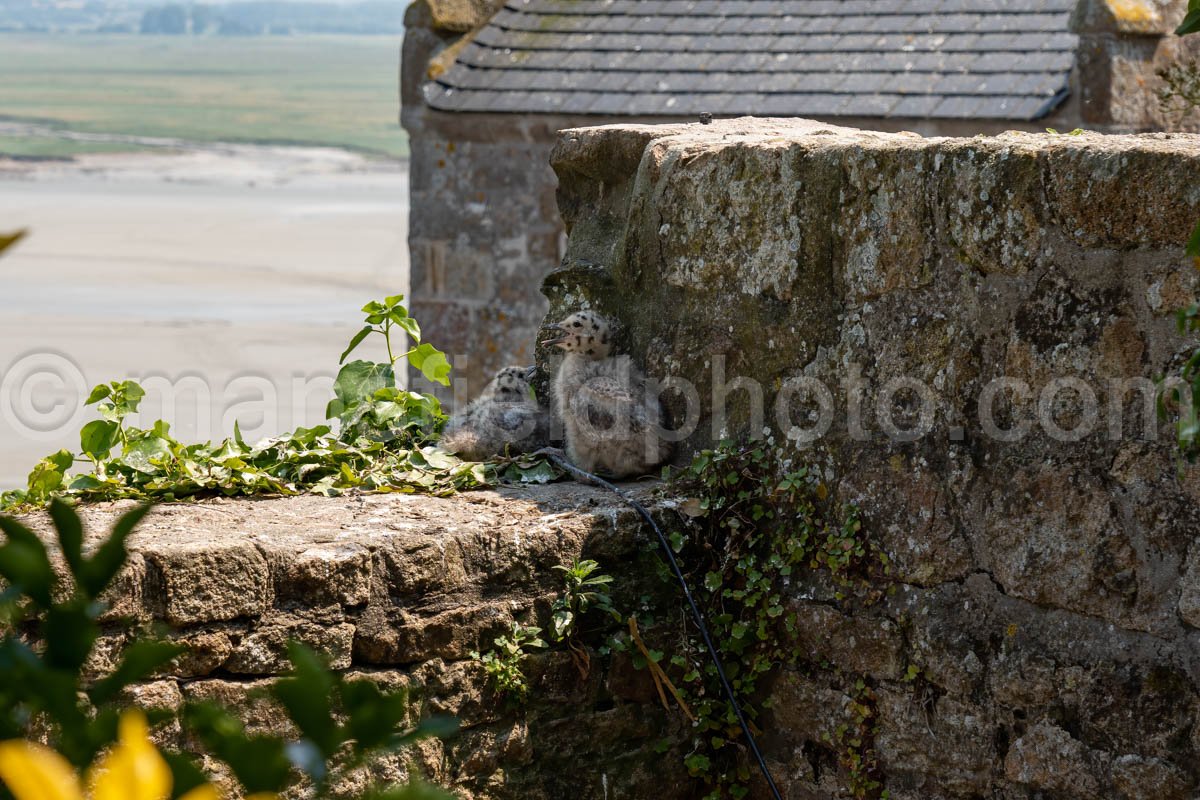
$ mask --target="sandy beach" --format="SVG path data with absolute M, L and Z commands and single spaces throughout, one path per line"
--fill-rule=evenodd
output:
M 408 291 L 407 169 L 404 163 L 375 161 L 336 149 L 216 145 L 162 153 L 85 155 L 69 162 L 0 161 L 0 232 L 28 227 L 30 235 L 0 260 L 0 489 L 19 486 L 35 460 L 62 447 L 78 451 L 78 428 L 92 416 L 81 407 L 93 384 L 132 377 L 149 383 L 143 419 L 168 418 L 181 440 L 229 436 L 236 418 L 249 438 L 320 422 L 340 352 L 361 323 L 360 306 L 374 297 Z

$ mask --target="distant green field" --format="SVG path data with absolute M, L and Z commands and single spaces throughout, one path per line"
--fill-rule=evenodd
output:
M 40 121 L 76 131 L 170 137 L 196 141 L 233 141 L 332 145 L 390 156 L 407 156 L 407 139 L 398 124 L 398 65 L 400 41 L 393 37 L 316 36 L 290 37 L 158 37 L 123 35 L 48 35 L 0 34 L 0 118 Z M 0 138 L 0 153 L 27 155 L 59 155 L 137 148 L 54 140 Z

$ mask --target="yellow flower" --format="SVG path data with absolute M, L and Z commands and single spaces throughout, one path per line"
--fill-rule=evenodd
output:
M 140 711 L 132 710 L 124 713 L 119 722 L 118 743 L 94 763 L 88 772 L 86 794 L 71 764 L 54 750 L 33 742 L 18 740 L 0 742 L 0 779 L 18 800 L 169 800 L 173 781 L 169 766 L 150 740 L 147 720 Z M 221 800 L 222 794 L 210 784 L 188 791 L 180 800 Z M 255 795 L 260 800 L 269 800 L 273 795 Z
M 147 720 L 140 711 L 127 711 L 120 718 L 118 733 L 119 743 L 96 761 L 88 771 L 89 800 L 167 800 L 171 794 L 172 776 L 169 767 L 150 740 Z
M 78 779 L 70 763 L 60 755 L 52 750 L 36 743 L 16 740 L 0 742 L 0 778 L 18 800 L 80 800 L 83 796 Z

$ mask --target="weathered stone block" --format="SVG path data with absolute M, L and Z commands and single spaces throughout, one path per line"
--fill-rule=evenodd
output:
M 970 796 L 984 791 L 989 784 L 993 761 L 992 742 L 992 721 L 987 710 L 949 698 L 943 698 L 932 708 L 924 707 L 909 695 L 881 689 L 878 693 L 878 728 L 875 744 L 884 774 L 902 779 L 906 776 L 917 778 L 925 796 L 934 796 L 941 791 L 954 796 Z
M 985 624 L 986 605 L 952 582 L 927 592 L 903 586 L 894 598 L 906 622 L 909 648 L 908 658 L 926 680 L 958 697 L 975 697 L 987 670 L 989 654 L 989 631 Z
M 288 721 L 283 709 L 266 693 L 273 680 L 267 679 L 240 681 L 212 679 L 185 683 L 181 687 L 185 700 L 192 702 L 210 701 L 236 711 L 250 735 L 265 734 L 296 738 L 300 734 Z M 193 747 L 199 743 L 188 743 Z
M 123 690 L 118 701 L 123 705 L 135 706 L 144 710 L 154 710 L 177 714 L 181 710 L 184 700 L 178 685 L 174 680 L 159 680 L 130 686 Z M 173 718 L 155 727 L 152 732 L 152 739 L 159 748 L 177 749 L 182 746 L 182 727 L 177 718 Z
M 208 675 L 223 667 L 233 651 L 233 644 L 229 630 L 208 630 L 173 635 L 171 639 L 189 650 L 176 658 L 174 670 L 180 677 L 196 677 Z
M 347 607 L 357 607 L 365 604 L 369 597 L 371 574 L 371 553 L 367 548 L 356 544 L 331 543 L 316 545 L 298 553 L 282 553 L 273 551 L 267 546 L 267 555 L 272 564 L 273 583 L 277 602 L 316 607 L 335 604 Z
M 869 518 L 871 534 L 890 557 L 894 579 L 909 584 L 930 585 L 963 578 L 971 569 L 971 555 L 953 509 L 951 492 L 932 471 L 908 464 L 902 456 L 894 455 L 882 463 L 874 463 L 874 456 L 864 454 L 853 471 L 846 475 L 839 485 L 839 494 L 847 502 L 853 503 Z
M 1070 467 L 1058 469 L 1047 466 L 1016 473 L 1003 482 L 1008 487 L 1014 479 L 1026 489 L 1018 495 L 999 485 L 991 492 L 978 527 L 971 534 L 985 564 L 1008 593 L 1037 603 L 1095 614 L 1135 629 L 1150 630 L 1161 621 L 1167 599 L 1151 572 L 1154 564 L 1140 559 L 1132 543 L 1132 534 L 1114 499 L 1097 479 Z
M 1013 133 L 996 139 L 951 141 L 938 148 L 932 159 L 937 176 L 937 199 L 952 253 L 960 260 L 986 274 L 1021 275 L 1035 266 L 1040 258 L 1046 223 L 1045 202 L 1041 186 L 1040 142 Z
M 886 680 L 895 680 L 902 676 L 906 666 L 903 655 L 903 637 L 895 625 L 887 619 L 859 616 L 848 616 L 827 605 L 808 602 L 795 602 L 790 608 L 796 612 L 799 629 L 797 647 L 803 653 L 818 653 L 840 668 Z
M 1093 798 L 1102 796 L 1103 781 L 1096 776 L 1100 771 L 1097 756 L 1082 743 L 1074 739 L 1064 730 L 1047 722 L 1039 722 L 1025 735 L 1013 743 L 1004 761 L 1005 776 L 1010 781 L 1038 790 L 1056 792 L 1072 798 Z
M 256 622 L 252 630 L 243 636 L 233 648 L 224 665 L 227 670 L 234 673 L 269 675 L 285 672 L 289 669 L 288 644 L 293 641 L 301 643 L 324 657 L 332 669 L 347 669 L 351 664 L 351 652 L 356 626 L 345 621 L 340 614 L 319 614 L 308 617 L 278 612 L 269 612 Z
M 661 173 L 653 183 L 653 202 L 660 211 L 660 224 L 656 233 L 663 266 L 662 280 L 679 287 L 719 286 L 725 291 L 789 301 L 793 298 L 796 284 L 807 270 L 802 258 L 803 236 L 821 234 L 815 230 L 803 235 L 805 221 L 796 202 L 801 193 L 815 189 L 798 153 L 783 157 L 769 149 L 748 148 L 710 154 L 699 148 L 668 154 L 656 168 Z M 649 186 L 653 177 L 643 172 L 640 180 Z M 779 186 L 792 188 L 780 195 Z M 642 241 L 643 248 L 653 243 Z
M 1180 769 L 1168 763 L 1152 758 L 1144 758 L 1134 755 L 1125 755 L 1116 759 L 1111 765 L 1112 783 L 1126 800 L 1184 800 L 1195 795 L 1191 793 L 1195 785 Z
M 144 595 L 147 571 L 145 560 L 141 554 L 132 553 L 126 564 L 100 599 L 109 606 L 100 616 L 97 621 L 104 623 L 126 620 L 132 622 L 143 622 L 149 619 Z
M 486 22 L 495 12 L 500 4 L 495 0 L 418 0 L 406 14 L 406 26 L 426 25 L 438 31 L 465 33 Z
M 172 624 L 181 625 L 221 621 L 262 614 L 272 601 L 270 573 L 265 557 L 252 542 L 215 542 L 190 541 L 181 543 L 155 542 L 144 548 L 143 553 L 153 574 L 149 581 L 152 601 L 157 607 L 158 614 Z
M 1083 247 L 1124 249 L 1181 247 L 1200 214 L 1200 195 L 1193 187 L 1200 185 L 1200 159 L 1196 158 L 1197 137 L 1186 134 L 1149 134 L 1132 137 L 1107 137 L 1089 133 L 1078 136 L 1060 137 L 1042 148 L 1049 217 L 1077 244 Z
M 390 611 L 379 607 L 368 607 L 358 622 L 354 633 L 353 658 L 362 663 L 377 665 L 401 665 L 418 663 L 435 657 L 450 660 L 465 659 L 472 650 L 488 649 L 492 640 L 512 619 L 509 610 L 494 608 L 489 604 L 481 607 L 463 607 L 442 612 L 430 617 L 419 616 L 396 609 Z
M 794 671 L 784 670 L 770 687 L 772 702 L 771 717 L 774 729 L 784 733 L 798 746 L 800 741 L 821 742 L 833 741 L 840 725 L 848 724 L 851 698 L 842 692 L 829 686 L 820 676 L 808 678 Z

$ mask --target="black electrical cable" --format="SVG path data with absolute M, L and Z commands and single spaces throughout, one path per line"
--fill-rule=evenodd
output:
M 717 650 L 713 643 L 702 613 L 696 603 L 667 539 L 646 508 L 622 490 L 613 484 L 572 464 L 561 452 L 553 448 L 547 448 L 533 454 L 547 457 L 582 483 L 589 483 L 603 488 L 613 493 L 636 511 L 652 528 L 682 589 L 692 614 L 708 650 L 727 698 L 736 716 L 742 731 L 775 800 L 783 799 L 741 709 L 726 675 Z

